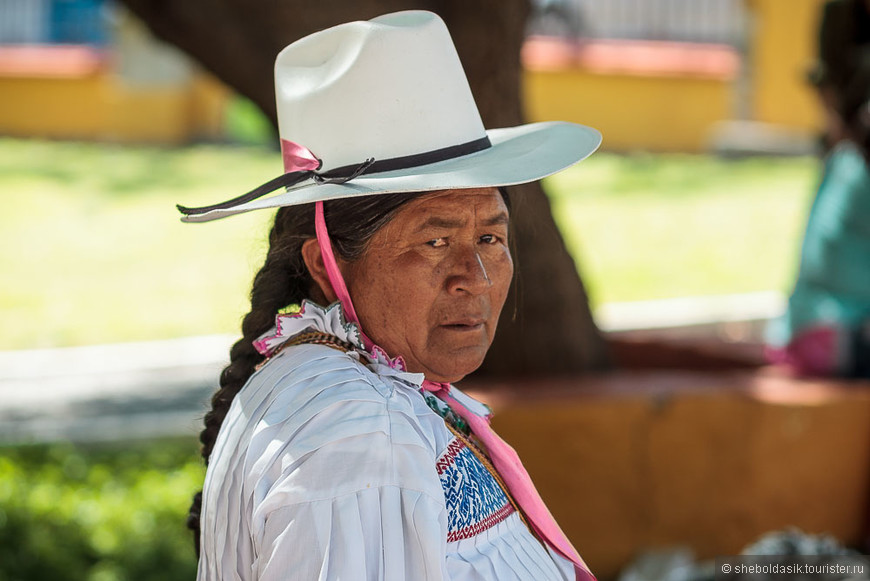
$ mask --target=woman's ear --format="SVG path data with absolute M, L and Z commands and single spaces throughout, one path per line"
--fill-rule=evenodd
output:
M 302 258 L 308 270 L 319 289 L 322 297 L 326 299 L 324 306 L 331 304 L 337 300 L 337 296 L 333 290 L 323 261 L 322 254 L 317 239 L 311 238 L 302 243 Z

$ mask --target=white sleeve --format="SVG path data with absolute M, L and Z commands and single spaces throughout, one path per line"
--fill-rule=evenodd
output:
M 387 581 L 424 580 L 439 581 L 445 580 L 446 525 L 442 510 L 433 499 L 420 492 L 385 486 L 366 489 L 337 498 L 317 501 L 281 508 L 269 514 L 253 577 L 262 581 L 295 579 L 316 581 Z
M 250 576 L 261 581 L 296 579 L 303 581 L 442 581 L 446 579 L 447 515 L 443 491 L 435 465 L 435 452 L 428 425 L 437 418 L 413 390 L 360 381 L 358 375 L 336 384 L 333 372 L 329 389 L 312 389 L 316 396 L 286 402 L 276 399 L 259 422 L 248 449 L 246 489 L 252 492 L 251 534 L 254 554 Z

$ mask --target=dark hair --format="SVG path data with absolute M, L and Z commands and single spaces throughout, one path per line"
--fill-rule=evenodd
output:
M 841 79 L 834 86 L 837 96 L 837 110 L 846 128 L 846 134 L 860 150 L 868 162 L 870 162 L 870 67 L 862 58 L 854 62 L 845 63 Z
M 314 282 L 304 263 L 301 250 L 304 242 L 315 237 L 314 224 L 314 204 L 279 208 L 269 238 L 269 247 L 264 264 L 254 278 L 251 293 L 251 309 L 242 322 L 242 337 L 230 349 L 230 364 L 222 370 L 219 381 L 220 387 L 210 400 L 212 408 L 204 417 L 205 426 L 200 435 L 202 456 L 207 464 L 220 428 L 233 400 L 264 358 L 253 346 L 253 341 L 274 326 L 276 315 L 287 306 L 300 304 L 304 298 L 312 298 Z M 342 260 L 351 262 L 360 258 L 374 234 L 390 221 L 404 204 L 422 195 L 422 193 L 402 193 L 343 199 L 324 203 L 324 214 L 334 250 Z M 194 533 L 194 545 L 198 556 L 199 550 L 202 491 L 195 495 L 187 520 L 187 525 Z M 499 187 L 503 199 L 510 209 L 507 191 Z

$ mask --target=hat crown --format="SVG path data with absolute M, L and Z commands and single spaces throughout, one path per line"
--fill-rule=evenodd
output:
M 405 11 L 384 16 L 368 21 L 343 24 L 308 36 L 286 47 L 276 58 L 275 77 L 280 138 L 308 147 L 323 163 L 323 170 L 358 164 L 369 158 L 381 160 L 418 154 L 458 145 L 483 138 L 486 134 L 458 56 L 444 22 L 435 14 L 423 11 Z

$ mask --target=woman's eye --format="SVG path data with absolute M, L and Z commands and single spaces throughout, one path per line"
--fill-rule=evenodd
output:
M 438 238 L 427 241 L 426 244 L 434 248 L 446 246 L 447 242 L 445 238 Z

